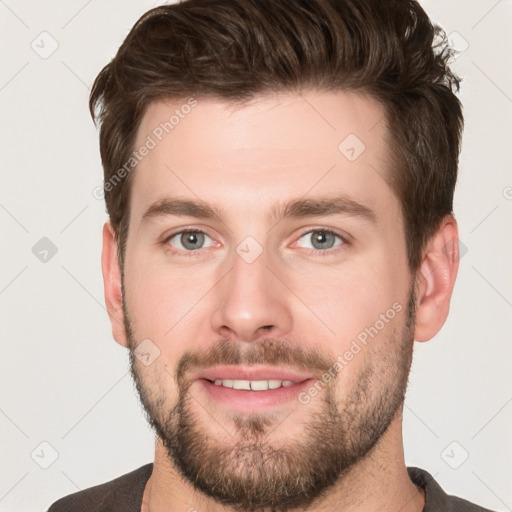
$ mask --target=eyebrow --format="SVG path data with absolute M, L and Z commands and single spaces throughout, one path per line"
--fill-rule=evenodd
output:
M 368 207 L 343 194 L 338 196 L 310 199 L 299 199 L 277 204 L 270 214 L 271 221 L 276 222 L 284 218 L 300 218 L 343 214 L 361 218 L 372 223 L 376 223 L 377 219 L 376 213 Z M 142 219 L 144 223 L 167 216 L 187 216 L 202 219 L 215 219 L 222 220 L 224 211 L 201 201 L 169 197 L 165 197 L 152 204 L 144 213 Z

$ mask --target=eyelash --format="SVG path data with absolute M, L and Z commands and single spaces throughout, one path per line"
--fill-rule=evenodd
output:
M 312 254 L 322 256 L 327 256 L 332 254 L 336 250 L 344 246 L 349 244 L 346 237 L 331 229 L 323 228 L 315 228 L 304 231 L 297 239 L 298 241 L 307 234 L 308 234 L 320 231 L 327 234 L 331 234 L 339 238 L 342 242 L 342 244 L 333 248 L 324 250 L 310 249 L 308 254 Z M 169 235 L 162 241 L 162 245 L 170 247 L 169 241 L 177 235 L 185 233 L 198 233 L 210 236 L 206 232 L 200 229 L 183 229 Z M 199 255 L 201 249 L 198 249 L 190 251 L 184 251 L 173 248 L 170 250 L 176 254 L 183 255 L 186 257 L 195 257 Z

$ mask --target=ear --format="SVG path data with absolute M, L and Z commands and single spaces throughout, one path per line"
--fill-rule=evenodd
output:
M 439 228 L 429 241 L 424 251 L 423 259 L 416 277 L 416 294 L 417 303 L 414 339 L 418 341 L 428 341 L 437 334 L 445 322 L 448 315 L 451 296 L 458 270 L 459 262 L 459 244 L 457 222 L 451 214 L 443 219 Z
M 121 274 L 117 254 L 117 243 L 115 237 L 114 230 L 110 223 L 106 222 L 103 228 L 103 247 L 101 260 L 104 285 L 105 302 L 111 323 L 113 336 L 116 342 L 123 346 L 127 346 L 126 332 L 124 326 L 124 315 L 122 307 Z

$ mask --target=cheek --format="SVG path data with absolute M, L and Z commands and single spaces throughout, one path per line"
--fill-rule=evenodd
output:
M 132 318 L 137 320 L 137 332 L 144 336 L 143 329 L 147 336 L 151 334 L 157 338 L 161 338 L 172 335 L 170 331 L 190 314 L 211 288 L 214 283 L 214 275 L 210 272 L 199 272 L 190 268 L 171 268 L 160 265 L 153 265 L 145 268 L 133 266 L 125 281 L 127 300 Z
M 384 376 L 388 365 L 386 361 L 391 355 L 396 353 L 405 319 L 407 292 L 407 278 L 397 279 L 389 269 L 392 268 L 383 260 L 374 259 L 370 262 L 359 261 L 360 266 L 353 265 L 342 270 L 331 268 L 324 269 L 321 276 L 312 272 L 302 272 L 300 297 L 321 321 L 315 320 L 308 311 L 299 322 L 302 336 L 313 344 L 318 351 L 329 354 L 337 363 L 337 369 L 340 373 L 334 384 L 336 397 L 346 396 L 349 389 L 353 389 L 370 367 Z
M 325 332 L 326 336 L 336 340 L 336 351 L 344 351 L 347 344 L 366 328 L 373 326 L 395 303 L 402 303 L 406 294 L 406 284 L 395 279 L 389 272 L 389 266 L 382 264 L 374 263 L 370 265 L 362 265 L 358 268 L 353 265 L 342 269 L 331 267 L 324 267 L 320 270 L 304 269 L 294 277 L 290 275 L 291 288 L 295 290 L 305 306 L 309 309 L 309 313 L 305 312 L 307 319 L 303 316 L 301 321 L 299 316 L 298 321 L 314 332 Z M 318 318 L 312 320 L 311 314 Z
M 177 401 L 179 397 L 178 387 L 173 375 L 173 370 L 167 362 L 168 356 L 161 354 L 149 363 L 143 358 L 140 359 L 136 358 L 136 379 L 144 402 L 146 406 L 150 406 L 154 415 L 158 415 L 168 412 Z

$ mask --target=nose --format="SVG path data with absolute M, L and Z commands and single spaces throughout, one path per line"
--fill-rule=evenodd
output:
M 276 276 L 277 272 L 269 268 L 269 259 L 264 251 L 257 259 L 249 263 L 236 253 L 233 256 L 233 265 L 228 275 L 216 287 L 214 300 L 215 308 L 211 317 L 212 327 L 217 334 L 226 339 L 251 342 L 267 337 L 278 337 L 286 335 L 292 328 L 291 299 L 291 293 Z

